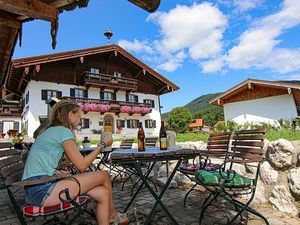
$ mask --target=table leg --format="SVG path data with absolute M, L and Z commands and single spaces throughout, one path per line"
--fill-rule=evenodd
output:
M 140 191 L 143 185 L 144 185 L 144 182 L 143 179 L 141 184 L 133 196 L 130 201 L 127 205 L 124 211 L 122 212 L 124 213 L 128 210 L 134 200 Z M 151 166 L 147 172 L 145 177 L 144 175 L 142 175 L 146 178 L 144 179 L 147 179 L 151 172 L 153 168 L 156 163 L 157 162 L 153 162 Z M 139 171 L 137 171 L 138 173 L 138 175 L 140 175 Z M 135 166 L 135 163 L 134 164 Z M 135 167 L 136 169 L 136 166 Z
M 161 192 L 158 197 L 157 195 L 148 183 L 146 179 L 143 174 L 141 169 L 139 163 L 135 163 L 135 166 L 139 174 L 143 181 L 143 182 L 147 188 L 156 200 L 156 201 L 153 207 L 144 224 L 146 225 L 149 224 L 151 219 L 155 212 L 155 210 L 158 204 L 159 204 L 169 218 L 172 223 L 172 224 L 177 225 L 179 225 L 178 224 L 174 218 L 162 202 L 161 200 L 170 183 L 174 176 L 178 168 L 182 161 L 182 159 L 179 159 L 177 163 L 171 174 L 168 178 L 166 183 L 163 188 Z

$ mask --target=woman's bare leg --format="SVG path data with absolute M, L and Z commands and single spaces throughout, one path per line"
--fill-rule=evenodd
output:
M 108 193 L 109 199 L 109 205 L 105 206 L 109 209 L 109 215 L 110 219 L 114 218 L 116 214 L 116 211 L 112 195 L 112 190 L 110 178 L 107 172 L 97 171 L 95 172 L 84 173 L 75 175 L 73 176 L 79 181 L 81 189 L 81 194 L 87 193 L 95 188 L 99 186 L 103 186 L 108 190 L 109 194 Z M 78 188 L 78 184 L 70 179 L 65 179 L 58 181 L 55 187 L 44 203 L 44 206 L 49 206 L 61 203 L 60 202 L 59 197 L 59 192 L 67 187 L 68 187 L 71 198 L 75 197 L 79 190 Z M 100 193 L 93 191 L 92 193 L 96 194 L 95 199 L 101 198 Z M 98 214 L 97 217 L 98 219 Z
M 110 213 L 109 212 L 109 207 L 108 207 L 110 199 L 109 198 L 109 190 L 106 188 L 102 186 L 99 186 L 94 188 L 86 194 L 90 195 L 93 199 L 97 200 L 96 201 L 96 215 L 98 224 L 109 224 L 110 219 L 109 218 Z

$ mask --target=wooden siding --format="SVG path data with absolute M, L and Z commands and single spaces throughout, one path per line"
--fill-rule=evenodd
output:
M 223 105 L 227 103 L 237 102 L 241 101 L 252 100 L 256 99 L 269 97 L 281 95 L 288 94 L 288 92 L 287 88 L 274 87 L 270 87 L 261 85 L 256 85 L 252 84 L 250 89 L 249 90 L 248 86 L 244 86 L 229 95 L 225 96 L 222 100 L 220 105 Z

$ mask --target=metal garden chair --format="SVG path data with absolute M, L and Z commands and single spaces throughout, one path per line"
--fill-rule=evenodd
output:
M 230 132 L 224 132 L 220 133 L 210 134 L 209 138 L 208 139 L 207 146 L 206 150 L 203 151 L 199 151 L 200 155 L 200 163 L 196 164 L 194 159 L 192 164 L 186 163 L 185 163 L 180 166 L 179 171 L 188 177 L 191 181 L 195 182 L 195 183 L 192 187 L 186 194 L 184 198 L 184 208 L 186 205 L 186 203 L 188 195 L 193 191 L 198 184 L 197 183 L 194 176 L 196 171 L 199 170 L 213 171 L 219 169 L 221 165 L 220 164 L 212 163 L 211 161 L 211 157 L 216 158 L 225 158 L 228 152 L 228 151 L 230 140 L 232 133 Z M 201 158 L 205 157 L 203 161 L 202 162 Z
M 70 197 L 68 188 L 60 192 L 59 197 L 62 203 L 61 204 L 48 207 L 42 207 L 30 205 L 26 205 L 20 206 L 15 196 L 16 196 L 17 192 L 22 190 L 22 187 L 29 185 L 34 185 L 52 181 L 62 179 L 71 179 L 79 185 L 79 182 L 69 174 L 65 174 L 33 180 L 21 181 L 22 173 L 23 175 L 24 165 L 21 156 L 21 152 L 13 148 L 12 143 L 5 142 L 7 143 L 0 143 L 0 190 L 6 190 L 20 222 L 21 225 L 26 225 L 28 220 L 40 220 L 44 221 L 43 224 L 73 224 L 77 218 L 79 218 L 82 214 L 87 213 L 96 219 L 93 211 L 84 207 L 91 198 L 86 195 L 79 195 L 79 193 L 73 198 Z M 72 214 L 70 212 L 72 211 L 76 211 Z
M 196 171 L 195 176 L 197 183 L 206 188 L 210 193 L 205 199 L 201 209 L 199 224 L 203 222 L 204 215 L 208 207 L 212 205 L 221 198 L 225 200 L 232 205 L 233 205 L 236 213 L 230 220 L 227 216 L 227 224 L 233 224 L 239 216 L 244 220 L 242 213 L 245 212 L 249 212 L 259 217 L 268 225 L 269 224 L 266 218 L 254 209 L 250 207 L 250 204 L 254 198 L 260 169 L 260 166 L 264 159 L 264 152 L 263 147 L 264 135 L 266 131 L 265 129 L 257 129 L 253 130 L 243 130 L 235 132 L 233 138 L 232 145 L 227 157 L 221 167 L 218 171 L 210 171 L 200 170 Z M 233 168 L 234 164 L 240 164 L 249 166 L 254 168 L 255 172 L 253 177 L 244 176 L 234 171 Z M 235 198 L 242 195 L 251 195 L 245 203 L 238 200 Z

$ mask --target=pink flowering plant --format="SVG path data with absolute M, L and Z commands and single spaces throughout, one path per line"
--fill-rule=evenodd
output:
M 152 109 L 147 107 L 142 107 L 141 113 L 146 114 L 151 113 Z
M 97 107 L 97 111 L 103 113 L 109 111 L 111 108 L 111 106 L 106 104 L 98 104 Z
M 95 103 L 92 103 L 88 104 L 88 111 L 91 112 L 96 112 L 98 107 L 99 106 Z
M 142 107 L 138 106 L 134 106 L 132 110 L 134 113 L 142 113 Z
M 124 105 L 123 107 L 122 105 L 120 109 L 121 113 L 132 113 L 132 107 L 131 106 Z

